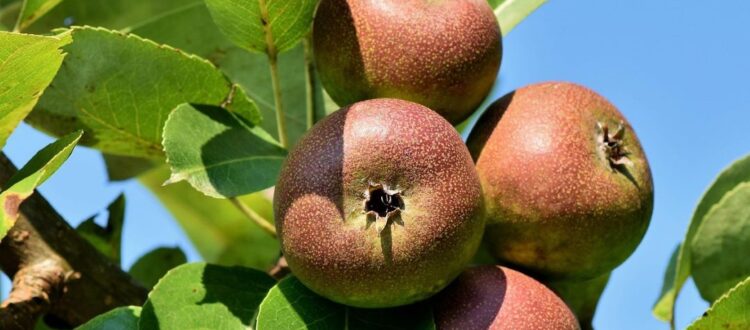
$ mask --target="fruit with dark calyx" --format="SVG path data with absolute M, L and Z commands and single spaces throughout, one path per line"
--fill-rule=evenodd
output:
M 499 70 L 502 52 L 501 35 L 496 17 L 486 0 L 322 0 L 316 14 L 313 30 L 315 60 L 324 86 L 334 101 L 341 105 L 379 97 L 399 98 L 422 104 L 436 111 L 453 124 L 459 123 L 470 115 L 489 93 Z
M 484 224 L 481 188 L 470 154 L 453 127 L 433 111 L 415 103 L 393 99 L 376 99 L 357 103 L 337 111 L 315 125 L 299 142 L 282 167 L 274 198 L 276 224 L 283 252 L 290 268 L 297 278 L 313 291 L 334 301 L 352 306 L 371 308 L 403 305 L 427 298 L 440 290 L 457 276 L 474 255 L 481 240 Z
M 485 236 L 491 252 L 497 259 L 539 279 L 560 279 L 567 278 L 590 279 L 609 272 L 624 261 L 639 244 L 649 224 L 653 206 L 653 184 L 648 162 L 632 127 L 614 106 L 595 92 L 576 84 L 551 82 L 527 86 L 505 96 L 493 104 L 482 116 L 469 137 L 468 145 L 476 162 L 485 195 L 488 227 Z
M 446 330 L 459 329 L 463 330 L 482 329 L 504 330 L 527 329 L 574 330 L 579 328 L 576 318 L 564 302 L 549 289 L 529 276 L 505 267 L 486 265 L 468 269 L 463 273 L 448 287 L 435 298 L 435 317 L 437 329 Z

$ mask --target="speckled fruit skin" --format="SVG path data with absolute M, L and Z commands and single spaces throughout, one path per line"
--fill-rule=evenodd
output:
M 324 86 L 334 101 L 341 105 L 379 97 L 399 98 L 422 104 L 436 111 L 453 124 L 459 123 L 473 112 L 488 94 L 494 82 L 500 66 L 502 50 L 499 26 L 492 10 L 486 0 L 323 0 L 315 16 L 313 31 L 315 60 Z
M 559 279 L 564 278 L 588 279 L 604 274 L 623 262 L 639 244 L 649 224 L 653 206 L 653 183 L 647 159 L 631 126 L 614 106 L 595 92 L 576 84 L 560 82 L 551 82 L 526 86 L 497 100 L 481 118 L 469 137 L 468 146 L 474 157 L 485 195 L 488 225 L 486 239 L 493 255 L 502 262 L 510 264 L 539 278 Z M 605 124 L 614 129 L 622 122 L 624 126 L 623 146 L 627 149 L 629 164 L 614 168 L 599 146 L 598 137 L 601 131 L 596 123 Z
M 574 315 L 564 302 L 549 289 L 529 276 L 505 267 L 487 265 L 471 268 L 462 273 L 452 284 L 436 297 L 435 314 L 437 329 L 444 330 L 483 330 L 487 329 L 500 330 L 532 329 L 537 330 L 576 330 L 581 329 Z
M 357 103 L 337 111 L 315 125 L 301 140 L 289 155 L 282 169 L 275 192 L 274 207 L 282 250 L 293 273 L 311 290 L 334 301 L 352 306 L 369 308 L 399 306 L 428 298 L 448 284 L 472 258 L 481 240 L 484 224 L 481 188 L 470 154 L 457 133 L 448 122 L 426 107 L 410 102 L 393 99 L 376 99 Z M 401 191 L 404 204 L 399 220 L 387 225 L 384 217 L 370 223 L 364 209 L 365 193 L 373 182 Z

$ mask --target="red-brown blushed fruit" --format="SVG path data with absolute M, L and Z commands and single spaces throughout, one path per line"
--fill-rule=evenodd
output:
M 521 88 L 495 102 L 480 119 L 468 141 L 485 194 L 488 222 L 486 237 L 493 255 L 501 261 L 529 272 L 539 278 L 592 278 L 608 272 L 624 261 L 636 248 L 648 228 L 653 206 L 653 183 L 647 159 L 631 126 L 614 106 L 601 96 L 586 88 L 572 83 L 541 83 Z
M 426 107 L 410 102 L 393 99 L 375 99 L 354 104 L 332 114 L 314 126 L 301 140 L 290 154 L 282 169 L 275 193 L 274 206 L 282 250 L 292 271 L 304 284 L 317 293 L 334 301 L 357 307 L 386 307 L 402 305 L 428 298 L 448 284 L 472 258 L 480 242 L 484 226 L 481 188 L 470 154 L 457 133 L 448 122 Z
M 521 273 L 505 267 L 487 265 L 471 268 L 462 273 L 454 282 L 436 297 L 435 314 L 437 329 L 478 330 L 483 329 L 502 330 L 530 329 L 541 330 L 575 330 L 580 328 L 576 318 L 564 302 L 549 289 L 534 279 Z
M 467 118 L 489 93 L 499 70 L 502 50 L 499 26 L 492 10 L 486 0 L 322 0 L 314 21 L 313 33 L 315 59 L 323 83 L 333 100 L 341 105 L 379 97 L 392 97 L 420 103 L 436 111 L 452 123 L 456 124 Z

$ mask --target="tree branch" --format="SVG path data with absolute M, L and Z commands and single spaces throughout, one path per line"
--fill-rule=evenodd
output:
M 0 306 L 0 324 L 4 328 L 33 329 L 38 317 L 49 311 L 52 302 L 58 299 L 62 293 L 66 276 L 65 272 L 58 262 L 49 259 L 37 264 L 25 267 L 18 271 L 14 277 L 12 290 L 9 296 Z
M 34 193 L 30 198 L 23 202 L 17 222 L 0 243 L 0 268 L 14 280 L 12 293 L 0 307 L 0 329 L 25 329 L 32 328 L 37 319 L 45 313 L 68 326 L 77 326 L 100 314 L 119 306 L 143 305 L 148 291 L 100 253 L 77 233 L 52 207 L 40 194 Z M 0 186 L 4 185 L 17 170 L 4 154 L 0 152 Z

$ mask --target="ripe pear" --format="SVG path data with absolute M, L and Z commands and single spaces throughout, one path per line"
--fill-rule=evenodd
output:
M 499 330 L 532 329 L 545 330 L 575 330 L 580 329 L 575 316 L 565 303 L 549 289 L 534 279 L 519 272 L 505 267 L 486 265 L 468 269 L 463 273 L 447 288 L 435 298 L 435 317 L 437 329 L 482 330 L 486 329 Z
M 291 270 L 300 281 L 313 291 L 331 300 L 356 307 L 375 308 L 404 305 L 430 297 L 452 281 L 471 260 L 477 249 L 484 229 L 483 206 L 480 183 L 468 150 L 453 127 L 435 112 L 415 103 L 393 99 L 376 99 L 357 103 L 335 112 L 318 123 L 305 135 L 291 152 L 282 168 L 274 197 L 276 225 L 283 253 Z
M 322 83 L 334 101 L 340 105 L 378 97 L 398 98 L 422 104 L 436 111 L 453 124 L 459 123 L 470 115 L 490 92 L 500 66 L 502 50 L 500 29 L 496 17 L 486 0 L 322 0 L 316 14 L 313 27 L 313 40 L 315 59 Z
M 488 224 L 486 238 L 490 250 L 495 258 L 542 279 L 558 279 L 567 278 L 590 279 L 606 274 L 627 259 L 639 244 L 649 224 L 653 207 L 654 190 L 649 165 L 641 145 L 632 127 L 616 107 L 594 91 L 576 84 L 561 82 L 550 82 L 526 86 L 506 95 L 492 105 L 482 116 L 468 139 L 468 145 L 474 158 L 486 198 Z

